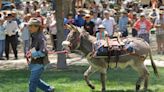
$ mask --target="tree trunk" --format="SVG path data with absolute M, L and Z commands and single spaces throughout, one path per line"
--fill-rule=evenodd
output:
M 68 17 L 67 16 L 70 12 L 70 7 L 71 9 L 70 4 L 71 6 L 71 0 L 63 0 L 63 3 L 64 7 L 63 5 L 64 11 L 64 17 Z
M 72 0 L 72 5 L 71 9 L 73 14 L 74 17 L 76 13 L 75 5 L 76 3 L 76 0 Z
M 2 7 L 2 0 L 0 0 L 0 10 Z
M 52 9 L 55 10 L 56 10 L 55 7 L 56 9 L 56 5 L 55 1 L 57 0 L 52 0 Z
M 57 50 L 60 51 L 62 50 L 62 45 L 61 47 L 62 41 L 64 41 L 64 35 L 63 22 L 64 18 L 63 20 L 63 2 L 62 1 L 64 0 L 56 0 L 56 14 L 57 28 Z M 67 68 L 66 59 L 66 55 L 63 53 L 59 54 L 58 53 L 57 62 L 57 68 L 62 69 L 63 69 Z

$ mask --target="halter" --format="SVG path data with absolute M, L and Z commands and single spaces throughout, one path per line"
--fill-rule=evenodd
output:
M 81 33 L 76 40 L 75 38 L 75 42 L 74 40 L 73 43 L 70 44 L 70 48 L 74 48 L 72 47 L 74 45 L 71 45 L 77 43 L 77 47 L 76 45 L 75 49 L 78 49 L 80 47 L 81 39 L 81 35 L 82 37 Z M 76 31 L 78 31 L 77 27 L 76 26 Z

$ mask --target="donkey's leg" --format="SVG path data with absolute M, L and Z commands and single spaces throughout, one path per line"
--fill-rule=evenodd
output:
M 132 67 L 138 72 L 140 77 L 139 78 L 136 83 L 136 91 L 138 92 L 140 88 L 142 82 L 144 81 L 144 88 L 147 89 L 148 83 L 148 78 L 149 74 L 145 65 L 143 63 L 141 64 L 137 64 Z
M 144 86 L 144 90 L 147 91 L 148 87 L 149 77 L 149 73 L 146 66 L 145 67 L 145 75 Z
M 106 73 L 101 73 L 100 76 L 101 74 L 101 78 L 102 88 L 102 92 L 106 92 Z
M 90 67 L 85 71 L 84 76 L 84 78 L 87 84 L 91 89 L 95 89 L 95 86 L 90 82 L 89 77 L 89 76 L 95 72 L 95 71 L 92 66 L 88 66 Z

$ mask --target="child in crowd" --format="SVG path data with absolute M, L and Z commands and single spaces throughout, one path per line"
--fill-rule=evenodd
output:
M 95 52 L 95 54 L 94 54 L 95 57 L 96 55 L 101 55 L 103 53 L 107 52 L 108 51 L 107 49 L 105 50 L 104 46 L 106 44 L 106 40 L 108 36 L 108 33 L 105 31 L 105 27 L 103 25 L 99 25 L 99 27 L 98 27 L 98 32 L 96 33 L 96 39 L 97 39 L 96 43 L 94 44 L 94 49 L 93 49 L 93 52 Z M 107 50 L 107 51 L 106 51 Z

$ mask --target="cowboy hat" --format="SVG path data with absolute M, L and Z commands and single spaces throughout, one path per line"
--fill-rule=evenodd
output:
M 41 24 L 41 22 L 36 18 L 31 18 L 28 23 L 29 27 L 31 25 L 36 25 L 40 26 Z
M 98 29 L 105 29 L 105 28 L 102 24 L 98 26 Z

